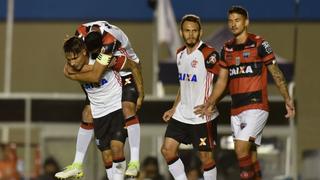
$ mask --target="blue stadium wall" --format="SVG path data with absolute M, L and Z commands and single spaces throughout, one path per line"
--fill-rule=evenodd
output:
M 63 0 L 15 0 L 15 19 L 19 21 L 36 21 L 47 20 L 57 21 L 104 19 L 123 21 L 151 21 L 153 17 L 153 12 L 148 4 L 149 0 Z M 232 5 L 242 5 L 248 9 L 253 20 L 280 21 L 289 21 L 298 19 L 307 21 L 320 20 L 320 12 L 318 9 L 320 6 L 320 0 L 300 0 L 298 4 L 295 2 L 299 0 L 271 0 L 266 1 L 250 0 L 172 0 L 173 7 L 177 17 L 179 20 L 185 13 L 194 13 L 200 15 L 204 21 L 217 21 L 224 20 L 228 8 Z M 3 21 L 6 17 L 7 0 L 0 0 L 0 20 Z

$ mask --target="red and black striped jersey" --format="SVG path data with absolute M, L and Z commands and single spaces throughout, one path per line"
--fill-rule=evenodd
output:
M 267 66 L 270 64 L 275 63 L 275 57 L 272 49 L 268 42 L 261 37 L 253 34 L 249 34 L 245 43 L 241 44 L 235 44 L 235 39 L 226 42 L 222 49 L 221 54 L 221 59 L 219 63 L 222 68 L 227 68 L 229 71 L 229 78 L 228 89 L 232 99 L 232 105 L 231 114 L 234 115 L 238 114 L 245 110 L 252 109 L 260 109 L 268 111 L 269 110 L 267 92 Z

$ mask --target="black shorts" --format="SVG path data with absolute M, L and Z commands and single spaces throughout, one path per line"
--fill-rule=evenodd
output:
M 136 103 L 138 98 L 139 94 L 137 90 L 135 82 L 132 74 L 128 74 L 130 75 L 122 76 L 121 75 L 122 81 L 122 103 L 123 101 L 127 101 L 131 102 Z
M 217 134 L 217 128 L 216 124 L 217 118 L 207 123 L 197 124 L 188 124 L 172 119 L 168 122 L 168 125 L 166 130 L 165 137 L 169 137 L 174 139 L 180 143 L 187 144 L 192 144 L 194 149 L 200 151 L 212 151 L 214 147 Z
M 123 114 L 122 109 L 120 109 L 100 118 L 96 118 L 93 120 L 94 128 L 94 132 L 96 140 L 96 143 L 101 152 L 107 149 L 110 149 L 110 146 L 111 140 L 117 140 L 121 142 L 125 143 L 126 138 L 127 136 L 127 132 L 125 128 L 123 127 L 125 126 L 124 122 L 124 118 Z

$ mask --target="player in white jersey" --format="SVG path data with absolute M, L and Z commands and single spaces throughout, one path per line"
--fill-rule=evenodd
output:
M 216 111 L 206 118 L 201 118 L 194 114 L 193 110 L 196 105 L 203 104 L 210 94 L 216 76 L 219 72 L 219 67 L 217 61 L 219 58 L 219 53 L 213 48 L 204 43 L 200 40 L 202 33 L 200 18 L 194 15 L 187 15 L 182 18 L 180 26 L 180 34 L 184 40 L 185 46 L 179 49 L 176 56 L 179 75 L 180 88 L 177 95 L 176 99 L 172 108 L 164 113 L 163 118 L 168 124 L 163 145 L 161 151 L 168 164 L 170 172 L 175 179 L 182 180 L 187 179 L 183 164 L 178 155 L 177 156 L 180 143 L 188 144 L 192 144 L 194 149 L 198 150 L 204 173 L 203 175 L 205 180 L 215 180 L 217 175 L 215 161 L 213 157 L 214 144 L 214 139 L 216 135 L 216 123 L 219 113 Z
M 97 144 L 102 153 L 105 165 L 108 165 L 112 163 L 112 168 L 107 174 L 109 179 L 123 179 L 126 165 L 124 155 L 123 148 L 125 140 L 124 118 L 121 106 L 121 100 L 122 94 L 121 79 L 118 73 L 116 72 L 123 68 L 129 68 L 134 72 L 137 70 L 136 63 L 127 59 L 125 55 L 113 56 L 104 55 L 97 58 L 97 63 L 106 69 L 99 80 L 94 83 L 89 83 L 85 80 L 81 81 L 87 83 L 81 83 L 86 92 L 89 99 L 93 118 L 94 128 Z M 93 67 L 91 66 L 85 66 L 85 64 L 94 64 L 96 60 L 89 59 L 89 54 L 83 40 L 77 37 L 73 37 L 66 41 L 64 46 L 67 62 L 65 69 L 65 75 L 69 78 L 75 80 L 86 78 L 86 72 L 90 72 Z M 65 174 L 61 173 L 56 175 L 57 178 L 69 178 L 64 176 Z M 78 176 L 70 176 L 74 178 Z M 110 150 L 111 148 L 111 155 L 110 156 Z
M 133 76 L 130 70 L 121 70 L 120 73 L 123 85 L 122 90 L 122 106 L 124 114 L 126 120 L 126 124 L 130 149 L 130 160 L 126 174 L 129 176 L 137 176 L 139 171 L 140 131 L 139 119 L 136 114 L 136 110 L 140 109 L 144 96 L 142 78 L 133 78 Z M 115 55 L 124 54 L 130 59 L 138 63 L 139 63 L 139 59 L 131 46 L 129 39 L 121 29 L 104 21 L 96 21 L 80 25 L 76 31 L 76 36 L 84 38 L 89 52 L 92 59 L 95 59 L 100 52 L 101 48 L 105 48 L 103 53 Z M 75 158 L 73 164 L 68 167 L 82 168 L 82 164 L 84 157 L 92 136 L 92 117 L 90 123 L 90 108 L 88 99 L 86 99 L 86 105 L 83 111 L 84 118 L 84 122 L 82 122 L 78 133 Z M 95 81 L 102 72 L 93 71 L 93 76 Z M 111 169 L 111 165 L 106 166 L 107 171 Z M 141 77 L 141 73 L 139 71 L 139 76 Z

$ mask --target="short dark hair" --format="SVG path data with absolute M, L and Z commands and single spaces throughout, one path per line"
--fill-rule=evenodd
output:
M 64 43 L 64 44 L 63 48 L 65 53 L 69 53 L 78 54 L 84 49 L 86 49 L 86 46 L 83 40 L 84 39 L 82 39 L 78 37 L 74 36 L 70 38 Z
M 245 17 L 245 19 L 249 19 L 249 15 L 247 10 L 241 6 L 232 6 L 228 11 L 228 15 L 233 14 L 231 13 L 236 13 L 241 15 Z
M 202 27 L 201 26 L 201 21 L 199 16 L 192 14 L 188 14 L 184 16 L 183 15 L 180 25 L 180 29 L 183 29 L 183 25 L 185 21 L 190 21 L 198 24 L 199 28 L 200 31 Z
M 102 35 L 101 33 L 96 31 L 93 31 L 89 33 L 88 34 L 85 38 L 85 42 L 87 49 L 90 53 L 98 49 L 101 49 L 103 45 L 102 40 Z

